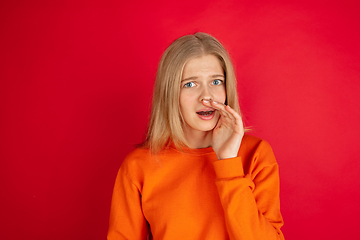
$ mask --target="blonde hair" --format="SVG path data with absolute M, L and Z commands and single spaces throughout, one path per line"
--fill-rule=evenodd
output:
M 230 106 L 240 114 L 240 110 L 238 100 L 236 83 L 236 79 L 232 63 L 227 52 L 220 42 L 209 34 L 199 32 L 192 35 L 186 35 L 177 39 L 167 48 L 162 57 L 159 64 L 154 88 L 151 113 L 146 140 L 139 146 L 149 148 L 153 155 L 157 153 L 172 141 L 177 148 L 189 147 L 184 135 L 183 126 L 184 121 L 181 116 L 180 111 L 179 99 L 181 82 L 183 70 L 185 65 L 189 60 L 206 55 L 214 55 L 219 59 L 225 74 L 226 96 L 226 104 Z

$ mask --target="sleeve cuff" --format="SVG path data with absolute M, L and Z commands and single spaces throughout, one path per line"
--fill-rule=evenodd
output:
M 213 164 L 217 178 L 219 179 L 223 178 L 227 178 L 244 177 L 244 172 L 241 157 L 236 157 L 234 158 L 220 160 L 213 162 Z

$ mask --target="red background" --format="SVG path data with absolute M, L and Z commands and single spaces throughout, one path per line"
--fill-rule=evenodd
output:
M 360 96 L 359 67 L 360 46 L 359 1 L 300 1 L 293 3 L 286 1 L 125 1 L 13 1 L 0 2 L 0 220 L 0 238 L 9 240 L 22 239 L 38 240 L 49 239 L 105 239 L 108 223 L 110 201 L 116 173 L 125 155 L 143 138 L 148 118 L 153 84 L 158 62 L 164 50 L 176 37 L 198 31 L 208 32 L 223 42 L 233 58 L 239 82 L 238 90 L 247 125 L 254 126 L 252 134 L 266 139 L 272 145 L 280 166 L 282 212 L 285 222 L 283 229 L 286 238 L 294 240 L 313 239 L 357 239 L 360 210 L 359 147 Z

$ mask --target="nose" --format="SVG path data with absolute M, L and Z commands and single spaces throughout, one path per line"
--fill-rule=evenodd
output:
M 214 100 L 213 97 L 213 95 L 210 89 L 209 90 L 209 86 L 202 86 L 200 95 L 199 96 L 199 101 L 201 102 L 203 100 Z

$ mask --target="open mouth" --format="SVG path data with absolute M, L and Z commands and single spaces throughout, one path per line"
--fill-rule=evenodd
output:
M 215 111 L 201 111 L 199 112 L 195 112 L 199 115 L 204 116 L 209 116 Z

